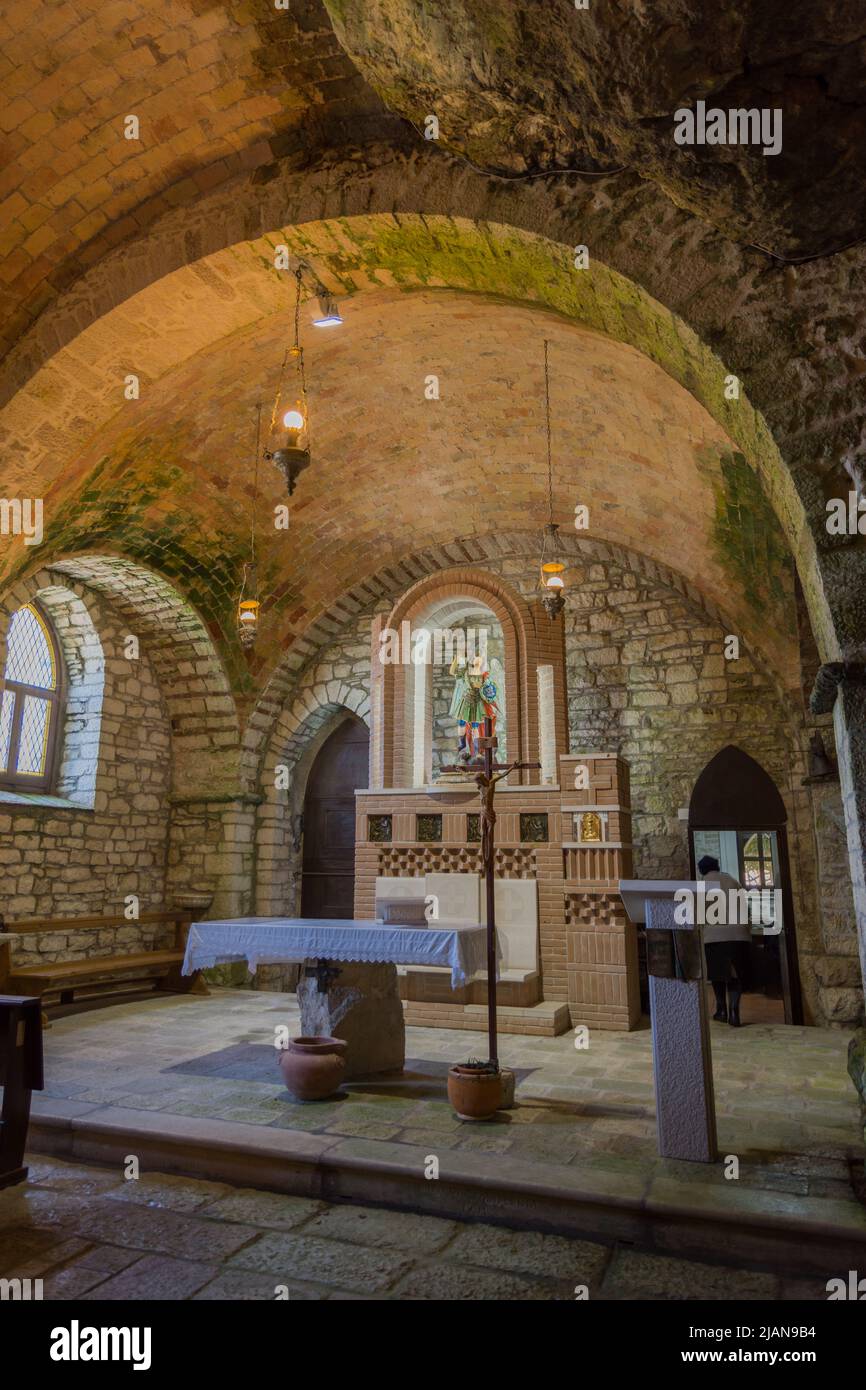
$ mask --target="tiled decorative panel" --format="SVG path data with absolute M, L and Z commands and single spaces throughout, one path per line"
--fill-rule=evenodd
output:
M 441 842 L 442 836 L 442 814 L 424 814 L 416 817 L 416 832 L 419 842 Z
M 546 813 L 520 813 L 520 842 L 541 843 L 547 843 L 549 838 L 548 825 L 548 817 Z
M 384 848 L 379 851 L 377 873 L 383 876 L 419 877 L 430 872 L 478 873 L 482 871 L 480 849 L 475 846 L 454 846 L 417 845 L 413 846 Z M 535 857 L 533 851 L 519 848 L 496 850 L 495 871 L 497 877 L 505 878 L 532 879 L 536 877 Z
M 577 926 L 585 928 L 622 926 L 626 920 L 625 910 L 619 893 L 594 893 L 580 894 L 570 893 L 565 896 L 566 921 L 569 926 Z
M 368 838 L 370 842 L 385 843 L 392 841 L 392 815 L 368 815 Z

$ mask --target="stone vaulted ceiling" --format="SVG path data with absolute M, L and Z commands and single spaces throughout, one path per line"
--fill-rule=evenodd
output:
M 534 527 L 544 520 L 545 485 L 539 443 L 537 350 L 545 333 L 556 338 L 575 400 L 558 402 L 564 485 L 556 507 L 565 524 L 584 482 L 609 537 L 681 568 L 724 613 L 760 637 L 788 680 L 791 642 L 783 621 L 762 625 L 750 593 L 749 560 L 730 518 L 769 499 L 796 554 L 823 649 L 853 645 L 866 626 L 851 578 L 861 541 L 827 555 L 818 577 L 811 534 L 828 486 L 839 487 L 839 457 L 861 437 L 866 271 L 859 248 L 787 271 L 753 245 L 795 258 L 836 250 L 863 234 L 862 5 L 763 2 L 724 8 L 682 3 L 530 4 L 467 0 L 436 6 L 400 0 L 293 0 L 287 11 L 266 0 L 12 0 L 0 16 L 0 401 L 0 495 L 24 485 L 45 494 L 53 548 L 124 550 L 170 575 L 226 639 L 243 540 L 252 403 L 266 394 L 285 333 L 288 290 L 273 275 L 272 244 L 281 237 L 348 301 L 343 337 L 311 348 L 317 462 L 299 491 L 291 550 L 269 558 L 278 640 L 285 647 L 343 586 L 413 548 L 487 530 L 479 483 L 497 495 L 497 526 Z M 787 124 L 779 157 L 733 147 L 680 148 L 670 139 L 673 110 L 700 97 L 722 105 L 783 105 Z M 425 413 L 419 377 L 429 369 L 448 381 L 437 418 Z M 820 614 L 836 579 L 844 610 L 841 637 Z M 593 267 L 581 282 L 567 262 L 570 246 L 589 241 Z M 145 389 L 133 413 L 123 407 L 119 382 L 138 371 Z M 722 399 L 724 372 L 733 366 L 745 379 L 740 408 Z M 438 501 L 422 510 L 405 478 L 416 466 Z M 417 131 L 431 111 L 440 118 L 440 141 L 426 143 Z M 368 214 L 388 223 L 365 243 L 354 226 Z M 4 547 L 0 575 L 21 566 L 21 547 Z M 782 571 L 772 517 L 767 518 L 771 569 Z M 140 140 L 123 139 L 128 114 L 139 119 Z M 622 270 L 613 291 L 606 265 Z
M 0 213 L 3 217 L 0 316 L 4 352 L 47 305 L 114 246 L 132 241 L 170 209 L 182 208 L 242 172 L 265 168 L 276 160 L 341 142 L 347 112 L 368 139 L 394 124 L 339 45 L 320 0 L 292 0 L 290 11 L 240 0 L 65 0 L 35 4 L 14 0 L 0 14 L 3 49 L 0 72 L 5 107 L 0 125 Z M 124 139 L 124 119 L 129 113 L 139 117 L 140 140 Z
M 437 291 L 370 290 L 352 300 L 340 331 L 307 336 L 313 465 L 297 482 L 288 532 L 273 528 L 274 507 L 286 499 L 284 482 L 272 464 L 261 464 L 256 515 L 260 575 L 268 623 L 261 650 L 283 648 L 359 579 L 416 551 L 464 538 L 539 528 L 548 519 L 543 402 L 543 341 L 550 339 L 555 519 L 572 535 L 578 504 L 590 507 L 589 538 L 617 542 L 681 572 L 787 680 L 795 677 L 796 650 L 790 601 L 792 572 L 783 536 L 743 457 L 708 413 L 643 354 L 553 315 L 473 296 Z M 86 550 L 123 552 L 174 578 L 199 610 L 228 633 L 249 536 L 257 401 L 267 403 L 276 383 L 290 316 L 286 307 L 180 361 L 134 402 L 117 407 L 70 467 L 36 451 L 32 465 L 45 482 L 48 522 L 39 560 Z M 729 520 L 748 499 L 761 507 L 758 547 L 741 546 Z M 439 400 L 425 398 L 429 373 L 438 377 Z

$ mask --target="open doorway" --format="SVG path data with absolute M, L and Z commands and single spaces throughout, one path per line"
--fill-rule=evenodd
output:
M 355 789 L 367 787 L 369 780 L 369 730 L 361 720 L 350 716 L 322 743 L 311 768 L 305 795 L 303 817 L 303 863 L 301 897 L 301 916 L 310 918 L 351 920 L 354 916 L 355 796 Z
M 745 888 L 759 890 L 762 901 L 751 924 L 749 987 L 740 1006 L 743 1022 L 803 1023 L 802 1003 L 789 868 L 786 823 L 788 814 L 774 781 L 758 763 L 741 750 L 729 744 L 708 763 L 695 784 L 689 808 L 689 841 L 692 877 L 696 876 L 696 863 L 706 854 L 718 859 L 721 870 L 731 875 Z

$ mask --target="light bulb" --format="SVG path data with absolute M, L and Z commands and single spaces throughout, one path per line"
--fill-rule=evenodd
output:
M 305 419 L 303 414 L 297 409 L 290 409 L 284 415 L 283 420 L 283 424 L 286 429 L 299 431 L 303 429 L 305 425 Z
M 545 587 L 550 588 L 564 588 L 564 581 L 559 575 L 551 575 L 546 578 L 545 583 Z

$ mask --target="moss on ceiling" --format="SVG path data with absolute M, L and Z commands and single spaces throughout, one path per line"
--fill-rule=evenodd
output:
M 718 454 L 710 450 L 698 451 L 698 466 L 712 486 L 715 502 L 712 536 L 716 557 L 740 588 L 754 612 L 787 636 L 796 637 L 796 618 L 793 597 L 794 564 L 780 525 L 763 491 L 759 478 L 741 453 L 732 449 Z

